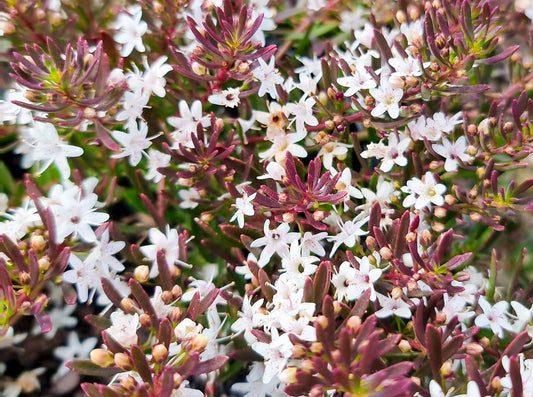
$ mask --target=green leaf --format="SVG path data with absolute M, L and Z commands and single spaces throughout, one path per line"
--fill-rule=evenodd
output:
M 15 182 L 8 168 L 3 161 L 0 161 L 0 176 L 1 186 L 3 187 L 4 193 L 9 194 L 7 195 L 11 196 L 15 193 L 16 186 Z
M 101 377 L 107 377 L 111 376 L 124 371 L 119 368 L 104 368 L 99 366 L 95 364 L 89 360 L 73 360 L 66 364 L 67 367 L 76 372 L 82 375 L 96 376 Z

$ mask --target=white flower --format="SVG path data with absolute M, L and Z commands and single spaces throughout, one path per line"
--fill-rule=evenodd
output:
M 93 263 L 100 273 L 104 275 L 109 275 L 110 271 L 120 272 L 124 269 L 124 265 L 113 256 L 125 247 L 125 242 L 119 241 L 110 242 L 109 229 L 107 228 L 102 234 L 101 237 L 94 242 L 94 246 L 86 259 L 86 262 Z
M 139 5 L 135 5 L 128 8 L 128 12 L 132 15 L 126 15 L 125 13 L 121 13 L 118 17 L 113 27 L 119 31 L 114 36 L 114 40 L 118 43 L 123 45 L 121 52 L 121 57 L 126 57 L 131 54 L 131 53 L 134 48 L 141 52 L 145 52 L 145 47 L 142 41 L 142 36 L 147 32 L 147 23 L 141 20 L 142 16 L 142 9 Z
M 138 125 L 135 122 L 128 124 L 128 133 L 123 132 L 115 129 L 112 133 L 113 138 L 120 143 L 123 148 L 121 152 L 112 155 L 112 158 L 116 158 L 129 157 L 129 162 L 131 166 L 136 166 L 141 160 L 143 153 L 146 157 L 147 155 L 145 151 L 151 144 L 150 140 L 156 138 L 154 137 L 147 138 L 148 128 L 147 124 L 141 120 Z
M 335 287 L 337 291 L 336 294 L 339 300 L 342 300 L 345 295 L 347 299 L 351 301 L 359 298 L 363 293 L 369 289 L 371 290 L 370 300 L 375 301 L 376 299 L 376 294 L 373 283 L 380 278 L 382 273 L 381 269 L 376 268 L 371 265 L 367 257 L 363 257 L 362 259 L 356 258 L 356 259 L 359 264 L 359 269 L 355 269 L 350 262 L 346 261 L 341 264 L 338 271 L 332 275 L 332 283 Z
M 458 159 L 465 163 L 473 160 L 473 157 L 466 152 L 466 150 L 468 145 L 465 136 L 460 136 L 455 143 L 450 142 L 446 137 L 442 138 L 442 145 L 438 144 L 433 144 L 432 147 L 435 152 L 445 158 L 445 163 L 444 167 L 447 172 L 457 171 L 459 164 L 457 160 Z
M 270 161 L 267 165 L 265 170 L 266 174 L 257 177 L 257 179 L 272 179 L 276 181 L 281 181 L 286 175 L 286 171 L 284 167 L 276 162 L 272 161 Z M 261 153 L 260 156 L 261 158 Z
M 285 106 L 283 106 L 276 102 L 269 102 L 268 105 L 268 112 L 254 110 L 253 114 L 256 120 L 263 125 L 267 126 L 267 138 L 272 142 L 276 136 L 284 134 L 284 129 L 287 124 L 287 117 L 290 115 Z
M 179 259 L 179 253 L 180 245 L 178 233 L 176 229 L 171 229 L 169 225 L 166 225 L 166 235 L 156 228 L 152 228 L 149 230 L 148 237 L 153 244 L 140 247 L 140 252 L 153 262 L 150 272 L 150 278 L 156 277 L 159 273 L 157 262 L 157 252 L 161 251 L 165 254 L 165 258 L 168 266 L 173 267 L 175 263 L 188 267 L 189 265 Z
M 312 256 L 304 256 L 301 252 L 301 248 L 297 240 L 293 240 L 290 246 L 289 255 L 282 257 L 281 266 L 289 275 L 304 281 L 307 277 L 315 273 L 318 265 L 312 264 L 320 260 L 319 258 Z
M 186 147 L 193 147 L 192 141 L 190 141 L 190 134 L 196 134 L 198 124 L 202 124 L 202 127 L 207 127 L 210 122 L 210 116 L 203 116 L 201 101 L 197 100 L 193 101 L 190 108 L 185 100 L 180 100 L 179 104 L 178 104 L 180 116 L 169 117 L 167 120 L 170 125 L 176 128 L 176 131 L 171 134 L 184 134 L 187 138 L 188 143 L 183 145 Z
M 287 364 L 288 360 L 292 355 L 292 348 L 293 346 L 289 339 L 288 333 L 285 333 L 280 336 L 276 328 L 272 328 L 272 333 L 271 335 L 272 339 L 270 343 L 260 342 L 256 342 L 252 344 L 252 349 L 261 355 L 262 355 L 265 361 L 265 371 L 263 375 L 263 383 L 269 383 L 272 379 L 280 374 Z
M 243 395 L 243 397 L 264 397 L 268 396 L 277 397 L 281 397 L 287 394 L 274 394 L 275 390 L 274 390 L 281 382 L 274 376 L 271 381 L 266 383 L 263 382 L 263 375 L 265 371 L 265 366 L 262 362 L 254 361 L 252 367 L 246 378 L 246 382 L 240 382 L 232 385 L 231 390 Z
M 501 338 L 504 336 L 504 330 L 513 332 L 514 329 L 507 319 L 507 315 L 509 303 L 505 301 L 501 301 L 491 305 L 484 296 L 480 296 L 478 303 L 484 313 L 478 315 L 475 320 L 476 325 L 482 328 L 490 328 L 494 334 Z
M 128 124 L 133 122 L 134 123 L 136 119 L 142 117 L 143 109 L 147 107 L 148 102 L 150 98 L 150 95 L 144 94 L 140 91 L 136 92 L 130 91 L 126 91 L 124 94 L 124 99 L 122 105 L 122 110 L 116 114 L 115 119 L 118 121 L 127 121 Z
M 363 64 L 359 63 L 356 65 L 352 75 L 338 78 L 337 83 L 341 86 L 349 88 L 344 94 L 346 97 L 350 97 L 362 90 L 374 89 L 377 85 L 376 82 L 370 74 L 368 73 Z
M 533 359 L 525 359 L 523 353 L 519 353 L 520 365 L 520 372 L 522 384 L 522 393 L 523 397 L 529 397 L 533 396 Z M 507 375 L 501 379 L 501 384 L 504 389 L 504 394 L 514 390 L 513 382 L 509 373 L 510 367 L 510 360 L 508 356 L 504 356 L 502 359 L 502 365 L 506 371 Z
M 86 242 L 95 242 L 96 236 L 91 226 L 98 227 L 109 219 L 109 215 L 102 212 L 95 212 L 97 204 L 97 195 L 93 193 L 86 193 L 82 199 L 81 190 L 74 188 L 77 193 L 73 196 L 67 193 L 61 195 L 60 202 L 51 206 L 53 212 L 55 216 L 57 229 L 56 240 L 59 243 L 72 234 L 77 237 Z
M 150 298 L 150 302 L 155 311 L 158 318 L 161 319 L 168 317 L 173 310 L 174 310 L 174 306 L 171 304 L 167 304 L 163 301 L 162 296 L 163 289 L 159 285 L 155 287 L 154 294 L 152 298 Z
M 513 324 L 517 331 L 521 331 L 530 323 L 533 318 L 533 306 L 529 308 L 516 301 L 513 301 L 510 303 L 513 308 L 516 314 L 516 320 Z M 530 329 L 527 330 L 530 331 Z M 531 337 L 531 331 L 530 334 Z
M 144 72 L 141 73 L 135 64 L 133 67 L 135 71 L 128 73 L 128 84 L 131 90 L 135 92 L 139 92 L 145 95 L 149 96 L 153 93 L 159 97 L 163 97 L 167 94 L 164 88 L 166 84 L 165 75 L 172 70 L 172 66 L 166 63 L 168 56 L 161 56 L 149 66 L 146 56 L 143 60 Z
M 296 126 L 296 131 L 300 133 L 307 133 L 305 126 L 306 125 L 314 126 L 318 125 L 318 120 L 313 114 L 313 107 L 316 102 L 314 98 L 308 98 L 302 97 L 298 103 L 288 103 L 286 106 L 287 111 L 294 115 L 294 117 L 291 122 L 295 122 Z
M 227 89 L 213 94 L 208 97 L 209 102 L 215 105 L 223 106 L 233 108 L 237 106 L 241 102 L 239 97 L 240 93 L 240 88 L 229 88 Z
M 244 227 L 244 215 L 250 216 L 254 216 L 254 208 L 252 202 L 254 200 L 257 193 L 253 193 L 253 194 L 249 196 L 245 193 L 243 193 L 243 196 L 239 198 L 236 198 L 235 204 L 231 205 L 237 209 L 237 211 L 230 220 L 230 222 L 237 220 L 240 228 Z
M 83 342 L 80 342 L 77 331 L 72 331 L 68 334 L 67 341 L 67 345 L 55 348 L 53 353 L 55 357 L 61 360 L 61 363 L 58 368 L 52 379 L 54 380 L 66 374 L 70 371 L 65 365 L 66 363 L 75 359 L 85 359 L 89 357 L 89 354 L 96 345 L 99 339 L 95 337 L 86 338 Z
M 188 387 L 189 381 L 185 380 L 180 385 L 178 389 L 176 389 L 172 390 L 170 397 L 203 397 L 205 396 L 203 392 L 199 390 Z
M 262 159 L 269 159 L 273 158 L 279 163 L 284 161 L 288 152 L 290 152 L 294 157 L 307 157 L 307 152 L 305 148 L 295 143 L 302 140 L 306 137 L 307 133 L 304 131 L 299 132 L 286 134 L 283 132 L 273 138 L 273 144 L 267 151 L 259 153 L 259 157 Z
M 330 259 L 334 255 L 337 249 L 343 244 L 350 248 L 354 247 L 359 240 L 359 236 L 366 235 L 368 232 L 362 230 L 361 227 L 368 222 L 368 218 L 365 218 L 357 222 L 355 219 L 344 223 L 339 219 L 338 225 L 340 228 L 340 232 L 336 235 L 328 237 L 329 241 L 335 242 L 332 249 L 330 255 Z
M 261 58 L 258 59 L 259 66 L 253 70 L 253 77 L 260 81 L 261 84 L 258 93 L 258 97 L 263 97 L 267 92 L 275 100 L 278 96 L 276 89 L 276 85 L 283 84 L 283 77 L 279 73 L 275 67 L 275 58 L 273 55 L 270 59 L 268 64 Z
M 145 176 L 145 179 L 151 180 L 156 183 L 163 179 L 165 176 L 158 171 L 159 168 L 165 168 L 170 165 L 171 155 L 167 154 L 154 149 L 150 149 L 147 154 L 148 162 L 148 171 Z
M 333 168 L 333 158 L 336 157 L 341 160 L 345 159 L 349 149 L 353 146 L 335 141 L 330 141 L 321 147 L 317 155 L 322 157 L 322 162 L 325 169 L 331 171 Z
M 183 189 L 179 191 L 178 195 L 181 200 L 179 206 L 180 208 L 189 209 L 193 209 L 198 206 L 198 202 L 201 198 L 200 192 L 193 188 L 188 189 Z
M 68 144 L 63 138 L 59 137 L 58 133 L 53 124 L 48 123 L 34 122 L 33 126 L 24 129 L 22 135 L 22 145 L 18 147 L 17 153 L 24 153 L 24 157 L 22 163 L 23 167 L 28 167 L 37 162 L 40 166 L 39 173 L 44 172 L 51 164 L 55 164 L 63 179 L 68 179 L 70 175 L 70 168 L 66 157 L 80 157 L 84 152 L 82 148 Z
M 68 283 L 76 285 L 78 300 L 81 303 L 91 300 L 100 282 L 100 277 L 93 264 L 84 262 L 79 258 L 75 254 L 71 253 L 69 259 L 69 265 L 72 269 L 66 271 L 63 275 L 63 280 Z M 91 294 L 89 294 L 89 290 L 91 290 Z
M 324 247 L 320 243 L 320 241 L 329 236 L 327 232 L 320 232 L 316 234 L 312 234 L 311 232 L 305 232 L 301 239 L 301 252 L 302 256 L 308 256 L 312 252 L 321 257 L 325 255 L 325 251 Z
M 395 71 L 390 76 L 397 77 L 401 77 L 412 76 L 417 77 L 422 75 L 423 71 L 422 66 L 417 58 L 410 56 L 405 58 L 397 54 L 392 58 L 388 59 L 388 63 L 393 67 Z M 430 65 L 428 64 L 424 64 L 424 68 Z
M 175 328 L 174 333 L 176 337 L 179 341 L 184 341 L 189 340 L 193 338 L 201 332 L 203 328 L 201 324 L 198 324 L 188 318 L 184 318 Z
M 375 313 L 378 318 L 384 318 L 389 317 L 393 315 L 407 319 L 411 318 L 411 312 L 409 304 L 404 301 L 405 300 L 392 298 L 381 294 L 377 294 L 377 295 L 381 308 Z
M 268 262 L 274 253 L 276 253 L 282 257 L 289 254 L 289 244 L 300 237 L 299 232 L 289 232 L 290 228 L 289 223 L 281 223 L 277 228 L 270 230 L 270 220 L 267 219 L 264 224 L 264 233 L 265 237 L 262 237 L 253 241 L 251 245 L 252 248 L 260 247 L 264 246 L 257 264 L 262 267 Z
M 36 227 L 42 225 L 42 221 L 32 200 L 27 199 L 17 208 L 10 209 L 8 213 L 4 214 L 5 219 L 10 220 L 8 230 L 6 230 L 7 234 L 14 236 L 14 239 L 24 237 L 28 232 L 30 228 Z
M 376 102 L 376 106 L 372 109 L 371 114 L 374 117 L 381 117 L 386 111 L 391 118 L 395 119 L 399 117 L 399 103 L 403 96 L 403 90 L 399 88 L 394 89 L 387 78 L 381 77 L 380 84 L 377 88 L 370 89 L 369 92 Z
M 244 339 L 250 344 L 257 341 L 257 339 L 251 332 L 252 329 L 260 325 L 260 318 L 262 317 L 262 313 L 260 312 L 264 299 L 260 299 L 252 305 L 251 303 L 251 299 L 248 295 L 244 295 L 243 301 L 241 309 L 238 313 L 239 317 L 231 326 L 231 331 L 238 333 L 244 332 Z
M 137 313 L 131 314 L 125 314 L 122 310 L 118 309 L 112 313 L 110 317 L 112 324 L 106 331 L 110 336 L 123 346 L 127 348 L 138 342 L 137 329 L 140 328 L 139 316 Z
M 443 195 L 446 190 L 446 185 L 436 183 L 435 179 L 432 173 L 428 170 L 422 180 L 418 178 L 414 177 L 407 182 L 407 186 L 402 187 L 401 190 L 405 193 L 409 193 L 409 195 L 404 199 L 403 204 L 404 207 L 408 208 L 414 205 L 415 209 L 420 210 L 427 207 L 430 208 L 432 203 L 438 206 L 444 205 L 444 200 Z
M 37 377 L 42 374 L 46 372 L 46 368 L 40 367 L 29 371 L 25 371 L 19 374 L 15 381 L 3 380 L 3 388 L 2 397 L 18 397 L 20 393 L 27 394 L 34 393 L 40 390 L 40 383 Z
M 383 160 L 379 168 L 385 172 L 389 172 L 395 164 L 404 168 L 408 163 L 407 159 L 404 155 L 404 152 L 408 149 L 411 142 L 411 138 L 404 136 L 398 136 L 392 132 L 388 138 L 388 146 L 384 145 L 383 140 L 376 144 L 374 143 L 370 143 L 365 151 L 361 152 L 361 157 L 365 158 L 372 157 Z

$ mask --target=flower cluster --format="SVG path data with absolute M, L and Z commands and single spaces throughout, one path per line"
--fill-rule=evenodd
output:
M 22 394 L 110 396 L 330 396 L 517 397 L 533 395 L 533 318 L 531 236 L 533 144 L 533 8 L 524 1 L 445 0 L 357 2 L 315 0 L 63 1 L 6 1 L 0 9 L 0 137 L 0 395 L 14 397 Z

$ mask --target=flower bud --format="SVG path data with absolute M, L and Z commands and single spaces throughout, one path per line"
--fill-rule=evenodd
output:
M 397 21 L 401 24 L 407 21 L 407 17 L 404 11 L 402 10 L 398 10 L 396 13 L 396 17 Z
M 479 355 L 483 353 L 484 349 L 479 343 L 471 343 L 466 346 L 466 350 L 467 354 L 472 355 Z
M 479 213 L 475 212 L 471 212 L 473 213 L 470 213 L 470 219 L 475 222 L 480 222 L 482 218 L 482 217 Z
M 301 345 L 297 344 L 292 347 L 292 357 L 295 359 L 302 359 L 306 357 L 307 355 L 307 351 L 305 347 Z
M 405 84 L 405 79 L 399 76 L 394 75 L 389 77 L 389 82 L 394 89 L 403 88 L 404 88 Z
M 21 271 L 19 275 L 19 281 L 21 285 L 26 285 L 30 283 L 31 279 L 29 273 L 25 271 Z
M 206 74 L 206 68 L 202 65 L 197 62 L 192 62 L 191 64 L 191 68 L 194 73 L 201 76 Z
M 451 376 L 454 372 L 452 363 L 449 361 L 447 361 L 443 363 L 440 369 L 440 371 L 443 377 L 447 378 Z
M 1 20 L 0 23 L 0 31 L 2 31 L 4 35 L 8 35 L 13 34 L 16 30 L 15 25 L 10 21 L 5 20 Z
M 250 67 L 248 62 L 244 61 L 245 62 L 240 62 L 237 68 L 239 72 L 239 73 L 246 74 L 250 71 Z
M 203 352 L 209 341 L 208 340 L 205 336 L 201 334 L 197 334 L 185 344 L 188 351 L 190 351 Z
M 501 379 L 499 376 L 495 376 L 492 380 L 491 382 L 491 386 L 495 391 L 496 392 L 503 390 L 503 388 L 501 384 Z
M 342 309 L 341 303 L 339 301 L 335 300 L 333 303 L 334 313 L 337 315 L 339 315 Z
M 128 371 L 132 369 L 132 364 L 129 355 L 125 353 L 116 353 L 114 356 L 114 362 L 116 366 L 125 371 Z
M 182 313 L 182 309 L 178 307 L 175 307 L 170 314 L 170 316 L 169 317 L 172 322 L 177 322 L 181 319 Z
M 173 379 L 174 387 L 175 389 L 179 388 L 181 384 L 182 384 L 184 379 L 183 378 L 179 373 L 174 373 L 173 375 Z
M 412 232 L 410 232 L 405 235 L 406 242 L 411 243 L 416 241 L 417 237 L 416 233 Z
M 90 353 L 90 360 L 95 364 L 101 367 L 108 367 L 114 364 L 114 359 L 113 354 L 109 351 L 99 348 L 96 349 L 92 350 Z
M 41 235 L 32 235 L 30 239 L 30 246 L 33 250 L 37 252 L 41 252 L 45 247 L 46 246 L 46 242 L 43 236 Z
M 445 313 L 441 311 L 439 311 L 436 315 L 436 322 L 439 324 L 444 324 L 446 323 L 447 317 Z
M 96 112 L 94 108 L 90 107 L 86 107 L 83 112 L 83 115 L 85 119 L 92 119 L 96 116 Z
M 324 220 L 327 216 L 327 212 L 326 212 L 322 210 L 318 210 L 313 213 L 313 219 L 316 221 L 320 221 Z
M 288 212 L 287 212 L 282 215 L 283 222 L 287 223 L 291 223 L 294 222 L 295 218 L 295 217 L 294 213 Z
M 417 86 L 419 84 L 419 80 L 416 77 L 409 75 L 405 77 L 405 85 L 410 88 Z
M 408 340 L 403 339 L 399 342 L 398 346 L 401 351 L 405 353 L 411 351 L 411 346 Z
M 309 373 L 313 373 L 314 371 L 314 366 L 312 360 L 308 359 L 306 359 L 301 362 L 301 366 L 300 368 L 305 372 Z
M 390 260 L 394 257 L 394 255 L 392 251 L 388 246 L 383 246 L 379 251 L 380 256 L 385 260 L 389 261 Z
M 434 211 L 435 216 L 439 218 L 444 218 L 446 216 L 447 212 L 447 210 L 445 208 L 441 207 L 436 207 Z
M 208 223 L 212 221 L 214 218 L 213 214 L 206 212 L 205 212 L 201 214 L 200 218 L 204 223 Z
M 325 329 L 329 326 L 328 325 L 329 322 L 327 317 L 323 315 L 319 315 L 316 321 L 323 329 Z
M 318 144 L 323 145 L 327 144 L 329 141 L 329 135 L 324 131 L 320 131 L 313 137 L 314 141 Z M 333 126 L 329 129 L 331 129 L 335 126 L 334 125 L 333 121 L 329 120 L 325 123 L 329 122 Z
M 325 395 L 324 385 L 319 385 L 317 384 L 312 387 L 309 393 L 309 396 L 312 397 L 320 397 Z
M 432 243 L 432 237 L 431 232 L 427 229 L 426 229 L 422 231 L 420 235 L 420 243 L 423 245 L 421 246 L 427 247 L 431 245 Z
M 149 278 L 149 267 L 145 265 L 140 265 L 142 266 L 137 266 L 134 271 L 134 276 L 135 280 L 141 283 L 147 282 Z
M 286 368 L 280 373 L 279 378 L 280 381 L 286 384 L 289 384 L 296 383 L 297 379 L 296 380 L 297 367 L 289 367 L 287 368 Z
M 461 282 L 465 282 L 470 280 L 470 275 L 468 272 L 464 271 L 460 271 L 454 275 L 456 280 Z
M 394 287 L 391 292 L 391 298 L 395 299 L 399 299 L 402 298 L 403 294 L 403 290 L 399 287 Z
M 147 328 L 151 326 L 151 320 L 150 316 L 146 313 L 142 313 L 139 317 L 139 321 L 142 326 Z
M 135 301 L 133 299 L 126 297 L 121 300 L 121 306 L 125 313 L 131 314 L 136 313 L 137 309 L 137 305 Z
M 44 272 L 48 270 L 49 269 L 51 264 L 48 256 L 46 255 L 43 256 L 43 257 L 38 260 L 39 270 L 42 272 Z
M 432 226 L 431 224 L 433 230 L 439 233 L 441 233 L 446 229 L 444 224 L 440 222 L 432 222 Z
M 161 295 L 161 298 L 164 303 L 167 304 L 171 303 L 174 299 L 173 300 L 173 295 L 171 291 L 163 291 Z
M 315 354 L 318 355 L 319 355 L 323 354 L 324 350 L 324 347 L 322 343 L 320 342 L 313 342 L 310 347 L 310 351 Z
M 452 205 L 456 203 L 456 198 L 452 195 L 448 194 L 444 196 L 445 203 L 448 205 Z
M 152 347 L 152 355 L 156 363 L 162 363 L 168 356 L 168 350 L 164 344 L 157 344 Z
M 376 239 L 372 236 L 368 236 L 367 238 L 366 236 L 365 242 L 368 248 L 373 250 L 373 249 L 377 248 L 377 244 Z
M 348 320 L 346 324 L 346 325 L 350 331 L 351 331 L 354 333 L 358 331 L 362 323 L 362 321 L 360 317 L 358 316 L 351 316 Z
M 173 300 L 175 300 L 181 298 L 182 294 L 182 288 L 178 285 L 174 285 L 171 291 L 172 293 Z

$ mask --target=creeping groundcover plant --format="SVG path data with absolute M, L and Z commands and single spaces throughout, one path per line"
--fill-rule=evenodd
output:
M 0 5 L 0 396 L 179 397 L 213 396 L 533 397 L 533 0 L 1 0 Z

